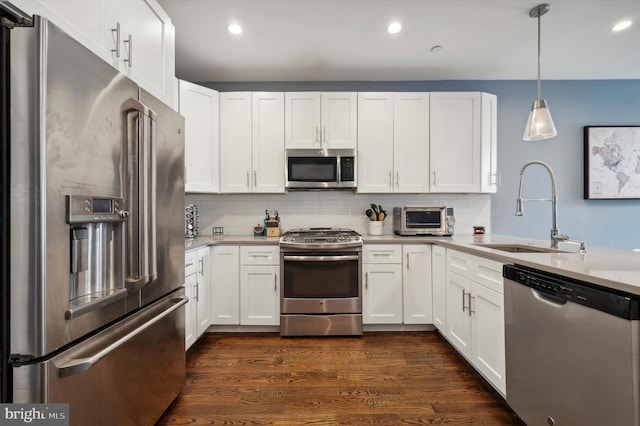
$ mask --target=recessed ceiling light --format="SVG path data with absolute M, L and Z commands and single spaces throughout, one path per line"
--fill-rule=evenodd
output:
M 401 24 L 397 22 L 393 22 L 387 27 L 387 31 L 391 34 L 395 34 L 401 31 L 402 27 L 402 25 Z
M 238 35 L 243 33 L 243 30 L 241 26 L 237 24 L 230 24 L 227 28 L 229 32 L 233 34 Z
M 632 25 L 632 21 L 628 20 L 624 20 L 617 23 L 613 26 L 612 31 L 621 31 L 628 28 Z

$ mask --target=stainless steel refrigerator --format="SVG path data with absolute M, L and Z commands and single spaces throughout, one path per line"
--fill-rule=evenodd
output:
M 8 110 L 3 111 L 3 128 L 6 132 L 2 160 L 10 172 L 3 174 L 3 263 L 8 263 L 2 286 L 2 360 L 3 402 L 68 403 L 71 425 L 154 424 L 185 384 L 184 309 L 184 246 L 183 223 L 184 195 L 184 120 L 180 115 L 149 94 L 44 18 L 34 17 L 33 26 L 11 28 L 3 61 Z

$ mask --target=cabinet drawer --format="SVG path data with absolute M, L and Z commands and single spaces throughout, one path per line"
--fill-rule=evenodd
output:
M 196 273 L 197 269 L 197 254 L 196 250 L 194 250 L 185 253 L 185 277 L 189 276 Z
M 460 252 L 455 250 L 447 249 L 446 262 L 447 266 L 447 270 L 454 272 L 464 277 L 469 279 L 473 279 L 472 260 L 474 256 L 466 253 Z
M 279 265 L 279 257 L 280 253 L 279 246 L 240 246 L 240 261 L 241 265 Z
M 473 262 L 473 270 L 472 268 L 473 275 L 472 280 L 487 287 L 500 294 L 504 294 L 503 285 L 503 279 L 502 275 L 503 263 L 493 260 L 481 257 L 474 257 Z
M 363 245 L 363 263 L 392 264 L 398 264 L 402 263 L 402 245 L 398 244 L 390 244 L 386 245 Z

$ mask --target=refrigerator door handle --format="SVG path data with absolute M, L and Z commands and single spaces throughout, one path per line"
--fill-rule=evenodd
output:
M 130 291 L 135 291 L 153 283 L 157 278 L 156 229 L 156 167 L 155 163 L 156 151 L 156 132 L 157 114 L 142 103 L 135 99 L 131 98 L 125 102 L 123 109 L 125 116 L 125 154 L 123 175 L 126 186 L 124 190 L 131 214 L 130 218 L 127 224 L 126 265 L 126 277 Z M 129 123 L 137 120 L 137 134 L 133 136 Z M 130 117 L 130 113 L 137 113 L 135 119 Z
M 187 303 L 189 298 L 183 296 L 173 300 L 174 304 L 150 320 L 119 339 L 100 350 L 91 356 L 73 359 L 61 365 L 56 365 L 58 377 L 68 377 L 88 370 L 94 365 L 102 359 L 130 340 Z

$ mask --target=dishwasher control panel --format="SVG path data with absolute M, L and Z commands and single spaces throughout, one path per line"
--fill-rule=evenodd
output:
M 586 306 L 590 306 L 591 300 L 591 292 L 586 289 L 577 288 L 564 284 L 564 285 L 558 282 L 551 277 L 540 277 L 530 273 L 520 271 L 516 273 L 514 281 L 553 295 L 567 301 L 571 301 L 582 304 Z
M 541 292 L 551 299 L 559 303 L 573 302 L 599 310 L 625 319 L 634 320 L 640 319 L 640 296 L 634 295 L 603 287 L 590 283 L 519 265 L 503 265 L 503 277 Z

